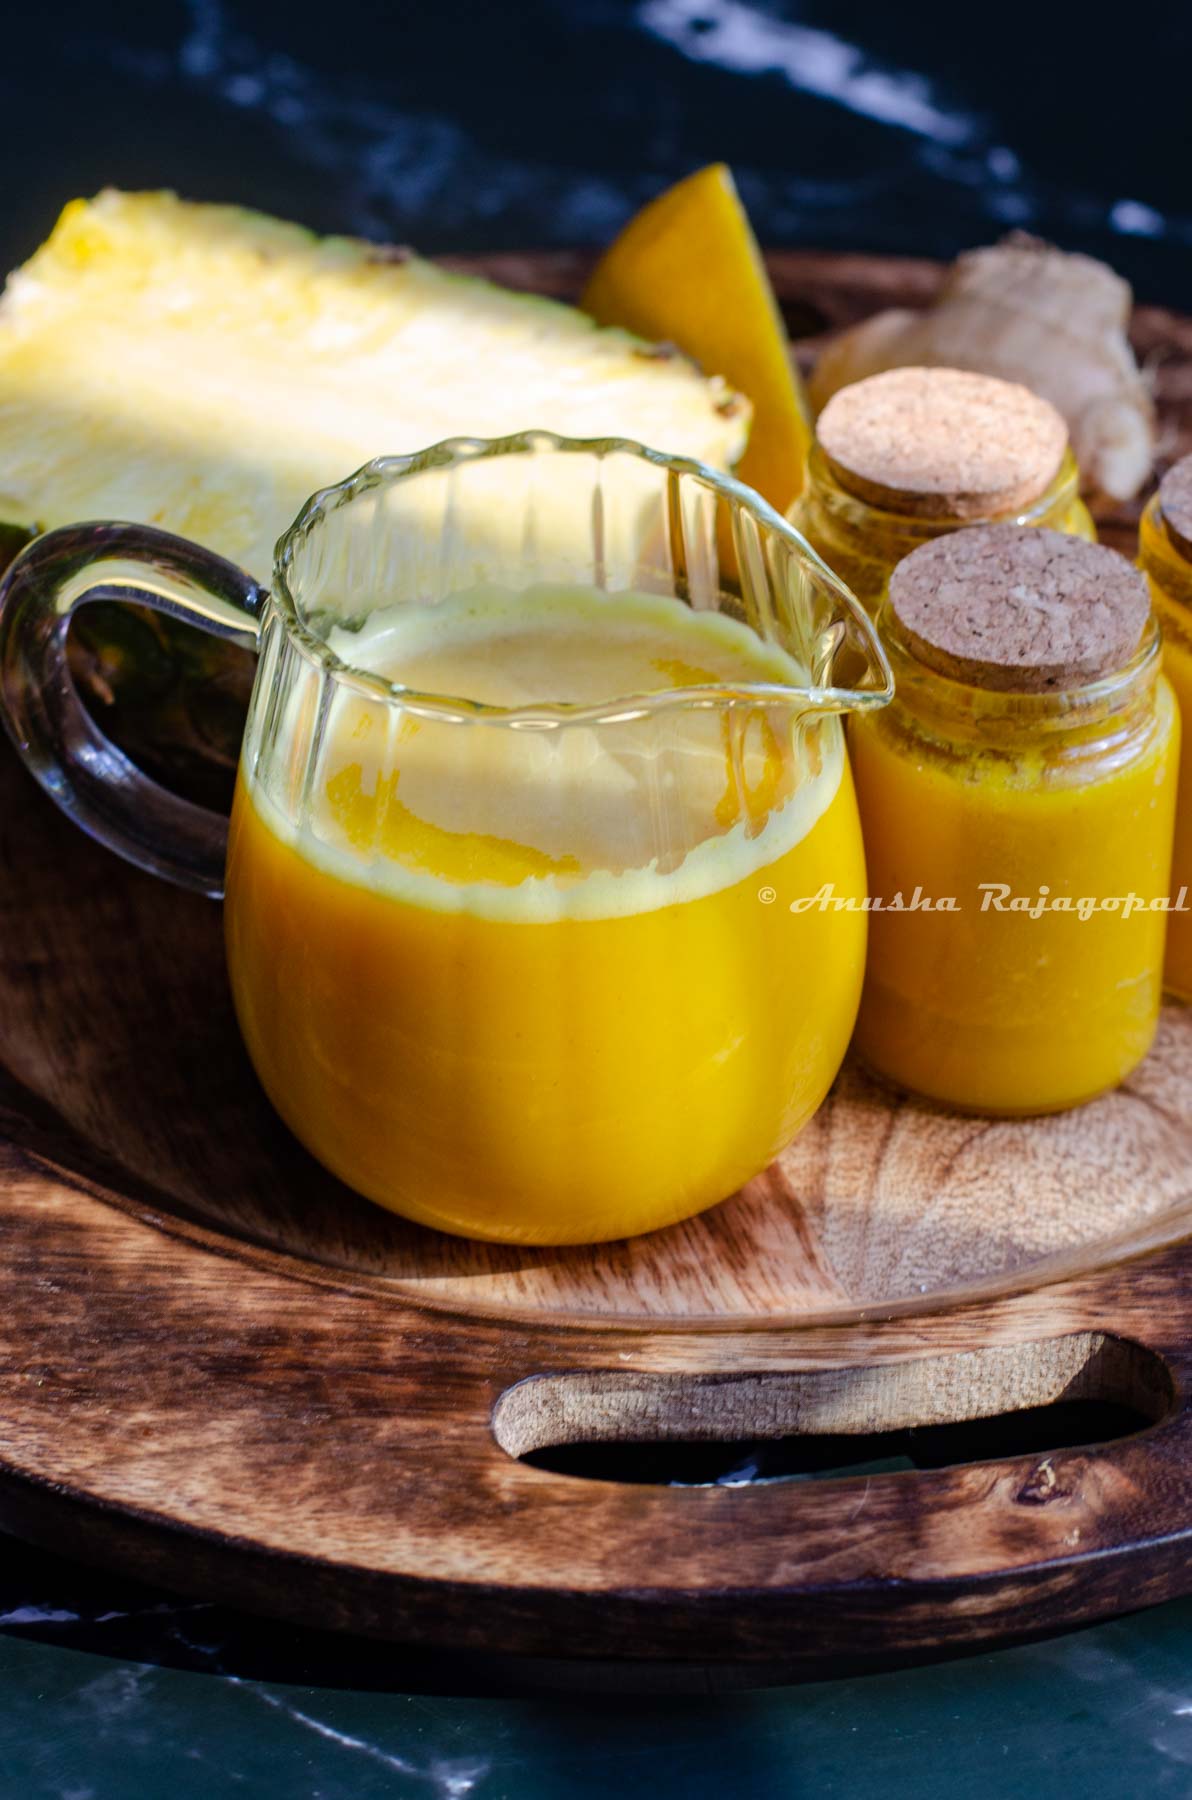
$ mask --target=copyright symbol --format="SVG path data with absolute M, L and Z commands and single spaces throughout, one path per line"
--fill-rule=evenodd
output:
M 758 898 L 761 904 L 768 906 L 774 903 L 777 898 L 776 890 L 771 886 L 766 885 L 760 888 L 758 892 Z

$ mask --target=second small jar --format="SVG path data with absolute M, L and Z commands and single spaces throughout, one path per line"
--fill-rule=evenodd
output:
M 1174 893 L 1192 894 L 1192 455 L 1172 466 L 1144 511 L 1140 525 L 1140 565 L 1148 577 L 1164 640 L 1164 669 L 1176 695 L 1185 725 L 1181 757 L 1172 883 Z M 1164 984 L 1177 996 L 1192 1002 L 1192 911 L 1179 910 L 1169 917 Z
M 1079 496 L 1079 477 L 1063 418 L 1052 405 L 1020 385 L 966 371 L 943 368 L 900 368 L 869 377 L 837 392 L 821 412 L 803 489 L 790 514 L 791 521 L 872 613 L 881 605 L 893 567 L 916 548 L 965 526 L 993 521 L 1052 528 L 1093 540 L 1093 520 Z
M 1160 641 L 1143 578 L 1117 553 L 1052 531 L 992 525 L 961 532 L 916 551 L 895 570 L 882 620 L 896 683 L 895 703 L 883 714 L 861 720 L 851 746 L 873 898 L 868 969 L 855 1042 L 864 1061 L 896 1083 L 966 1111 L 1014 1115 L 1051 1112 L 1084 1102 L 1125 1079 L 1150 1046 L 1159 1013 L 1179 742 L 1179 718 L 1170 687 L 1160 673 Z

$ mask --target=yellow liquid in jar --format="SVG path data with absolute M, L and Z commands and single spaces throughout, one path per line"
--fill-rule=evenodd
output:
M 537 1244 L 594 1241 L 650 1230 L 716 1203 L 765 1165 L 816 1110 L 836 1072 L 853 1026 L 865 959 L 864 913 L 790 912 L 785 902 L 833 883 L 838 896 L 865 894 L 863 851 L 839 719 L 796 719 L 785 707 L 688 708 L 548 731 L 430 719 L 338 692 L 301 824 L 292 824 L 261 781 L 242 771 L 231 826 L 226 913 L 229 968 L 242 1030 L 262 1083 L 283 1117 L 321 1162 L 366 1196 L 411 1218 L 459 1234 Z M 480 591 L 396 618 L 380 614 L 340 654 L 412 687 L 509 706 L 567 699 L 581 705 L 693 685 L 796 680 L 792 661 L 733 621 L 654 596 L 535 590 L 515 595 Z
M 1018 912 L 982 909 L 984 883 L 1008 885 L 1010 896 L 1064 898 L 1168 895 L 1180 724 L 1170 687 L 1160 679 L 1150 724 L 1133 745 L 1086 757 L 1049 758 L 1042 749 L 1014 756 L 935 744 L 891 713 L 859 720 L 850 738 L 873 895 L 956 899 L 959 911 L 876 911 L 871 918 L 869 965 L 856 1034 L 857 1050 L 874 1069 L 903 1086 L 966 1111 L 1019 1115 L 1053 1111 L 1082 1103 L 1122 1081 L 1150 1047 L 1159 1012 L 1166 917 L 1163 912 Z
M 1176 697 L 1184 727 L 1181 743 L 1175 834 L 1171 883 L 1174 894 L 1185 888 L 1192 894 L 1192 561 L 1185 557 L 1169 536 L 1157 495 L 1146 506 L 1140 525 L 1140 566 L 1147 576 L 1163 636 L 1163 668 Z M 1192 912 L 1174 912 L 1169 916 L 1165 962 L 1165 985 L 1174 995 L 1192 1002 Z
M 1178 630 L 1157 605 L 1164 632 L 1164 671 L 1178 702 L 1181 719 L 1190 722 L 1182 734 L 1179 770 L 1177 811 L 1171 882 L 1173 896 L 1183 889 L 1192 897 L 1192 640 L 1185 629 Z M 1165 986 L 1182 999 L 1192 1000 L 1192 912 L 1180 911 L 1169 915 L 1165 964 Z

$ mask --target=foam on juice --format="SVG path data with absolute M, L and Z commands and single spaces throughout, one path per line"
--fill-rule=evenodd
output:
M 743 698 L 727 712 L 711 690 L 702 706 L 679 698 L 679 690 L 807 686 L 807 677 L 792 657 L 729 617 L 691 610 L 669 597 L 554 588 L 518 592 L 479 587 L 432 607 L 379 609 L 356 631 L 334 628 L 328 645 L 345 664 L 408 690 L 411 703 L 398 711 L 343 687 L 333 694 L 305 817 L 297 827 L 284 825 L 266 793 L 256 797 L 271 826 L 331 872 L 426 905 L 449 905 L 500 917 L 603 916 L 671 904 L 714 891 L 762 867 L 808 832 L 831 802 L 841 779 L 844 740 L 835 721 L 800 726 L 787 698 Z M 475 707 L 530 712 L 545 705 L 574 709 L 567 717 L 509 722 Z M 417 695 L 461 700 L 458 717 L 418 708 Z

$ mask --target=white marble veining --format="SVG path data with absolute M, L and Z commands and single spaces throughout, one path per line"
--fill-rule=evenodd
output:
M 229 1685 L 248 1687 L 256 1700 L 281 1713 L 290 1721 L 341 1748 L 363 1756 L 401 1775 L 411 1776 L 426 1783 L 441 1800 L 467 1800 L 491 1766 L 488 1760 L 435 1760 L 423 1767 L 374 1743 L 346 1732 L 296 1707 L 268 1688 L 255 1684 L 246 1684 L 239 1677 L 228 1676 Z
M 636 43 L 674 57 L 673 92 L 678 94 L 683 64 L 717 71 L 738 86 L 742 107 L 760 106 L 768 82 L 881 133 L 885 145 L 862 166 L 836 170 L 808 152 L 816 133 L 785 132 L 774 104 L 776 143 L 790 146 L 785 168 L 771 150 L 765 168 L 734 157 L 738 180 L 765 234 L 777 240 L 832 244 L 850 232 L 857 242 L 886 242 L 900 228 L 905 249 L 978 241 L 1013 227 L 1032 229 L 1078 245 L 1091 239 L 1192 245 L 1192 209 L 1164 209 L 1146 192 L 1102 194 L 1083 185 L 1078 163 L 1062 186 L 1041 173 L 1013 138 L 1018 113 L 1011 93 L 996 116 L 973 107 L 948 76 L 884 61 L 840 32 L 802 22 L 757 0 L 586 0 L 575 9 L 574 34 L 597 29 L 625 51 L 618 73 L 632 89 Z M 678 124 L 691 133 L 692 120 L 675 115 L 673 97 L 648 120 L 640 168 L 613 156 L 597 131 L 586 163 L 544 140 L 537 155 L 493 141 L 491 125 L 482 136 L 465 100 L 450 110 L 411 96 L 412 88 L 364 55 L 354 70 L 325 67 L 272 44 L 247 0 L 184 0 L 182 33 L 173 49 L 148 49 L 109 29 L 95 32 L 85 51 L 158 96 L 178 85 L 221 108 L 251 116 L 275 133 L 294 162 L 333 182 L 342 199 L 341 229 L 438 245 L 508 239 L 561 244 L 600 241 L 665 180 L 684 171 Z M 520 50 L 511 25 L 509 65 L 493 73 L 496 83 L 509 82 Z M 566 18 L 564 0 L 539 9 Z
M 931 83 L 921 74 L 881 66 L 859 47 L 830 32 L 778 18 L 743 0 L 643 0 L 637 11 L 639 26 L 677 48 L 685 57 L 745 75 L 781 74 L 795 90 L 824 97 L 859 115 L 900 128 L 941 143 L 970 143 L 980 130 L 976 119 L 938 102 Z
M 997 223 L 1018 227 L 1030 225 L 1046 199 L 1048 212 L 1060 207 L 1076 229 L 1099 213 L 1112 233 L 1192 242 L 1192 214 L 1170 219 L 1141 199 L 1123 197 L 1102 205 L 1075 181 L 1066 195 L 1045 194 L 1017 151 L 993 139 L 989 122 L 949 97 L 941 84 L 914 70 L 885 66 L 856 45 L 831 32 L 788 21 L 746 0 L 641 0 L 636 13 L 641 28 L 667 42 L 688 59 L 749 76 L 780 75 L 794 91 L 819 96 L 856 115 L 895 127 L 923 142 L 922 165 L 950 184 L 980 190 L 988 216 Z

